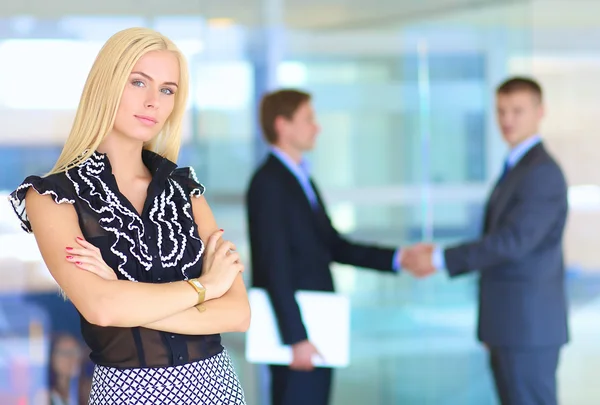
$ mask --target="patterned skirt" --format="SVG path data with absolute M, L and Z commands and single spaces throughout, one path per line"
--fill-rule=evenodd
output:
M 101 366 L 96 366 L 94 370 L 89 405 L 148 405 L 152 404 L 173 405 L 245 405 L 244 393 L 226 350 L 208 359 L 180 366 L 159 368 L 149 368 L 119 369 Z

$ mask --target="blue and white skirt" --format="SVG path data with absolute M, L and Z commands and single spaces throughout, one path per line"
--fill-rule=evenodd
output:
M 171 405 L 245 405 L 244 393 L 226 350 L 210 358 L 189 364 L 174 367 L 152 368 L 119 369 L 101 366 L 96 366 L 94 370 L 89 401 L 89 405 L 148 405 L 152 404 Z

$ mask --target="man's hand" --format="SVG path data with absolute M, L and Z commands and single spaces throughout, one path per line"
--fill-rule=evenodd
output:
M 401 259 L 400 257 L 402 268 L 406 269 L 416 277 L 419 278 L 428 276 L 434 273 L 436 269 L 433 265 L 432 257 L 434 249 L 434 245 L 430 244 L 421 243 L 402 249 L 401 252 Z
M 312 362 L 312 358 L 315 354 L 322 357 L 314 345 L 308 340 L 305 340 L 292 345 L 293 357 L 292 363 L 290 365 L 290 369 L 301 371 L 311 371 L 315 368 Z

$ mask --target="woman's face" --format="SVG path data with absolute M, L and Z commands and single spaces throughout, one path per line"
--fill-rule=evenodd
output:
M 52 356 L 52 366 L 54 371 L 58 376 L 71 378 L 77 376 L 79 372 L 82 355 L 80 344 L 75 339 L 68 337 L 62 337 L 56 344 Z
M 157 136 L 170 116 L 175 104 L 175 94 L 178 89 L 180 71 L 179 62 L 175 54 L 170 51 L 152 51 L 141 57 L 134 67 L 125 86 L 117 113 L 112 133 L 117 136 L 135 139 L 146 143 Z

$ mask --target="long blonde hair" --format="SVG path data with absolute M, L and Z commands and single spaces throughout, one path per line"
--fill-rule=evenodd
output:
M 151 141 L 144 145 L 145 149 L 151 150 L 174 162 L 177 160 L 181 141 L 181 131 L 183 116 L 185 112 L 188 94 L 189 78 L 187 63 L 182 53 L 172 41 L 163 35 L 153 30 L 145 28 L 130 28 L 119 32 L 110 37 L 100 51 L 92 67 L 85 84 L 72 128 L 61 153 L 54 167 L 49 174 L 62 172 L 78 165 L 90 157 L 112 129 L 125 85 L 137 61 L 145 54 L 152 51 L 172 51 L 178 58 L 180 69 L 178 90 L 175 95 L 175 104 L 172 112 L 160 133 Z

